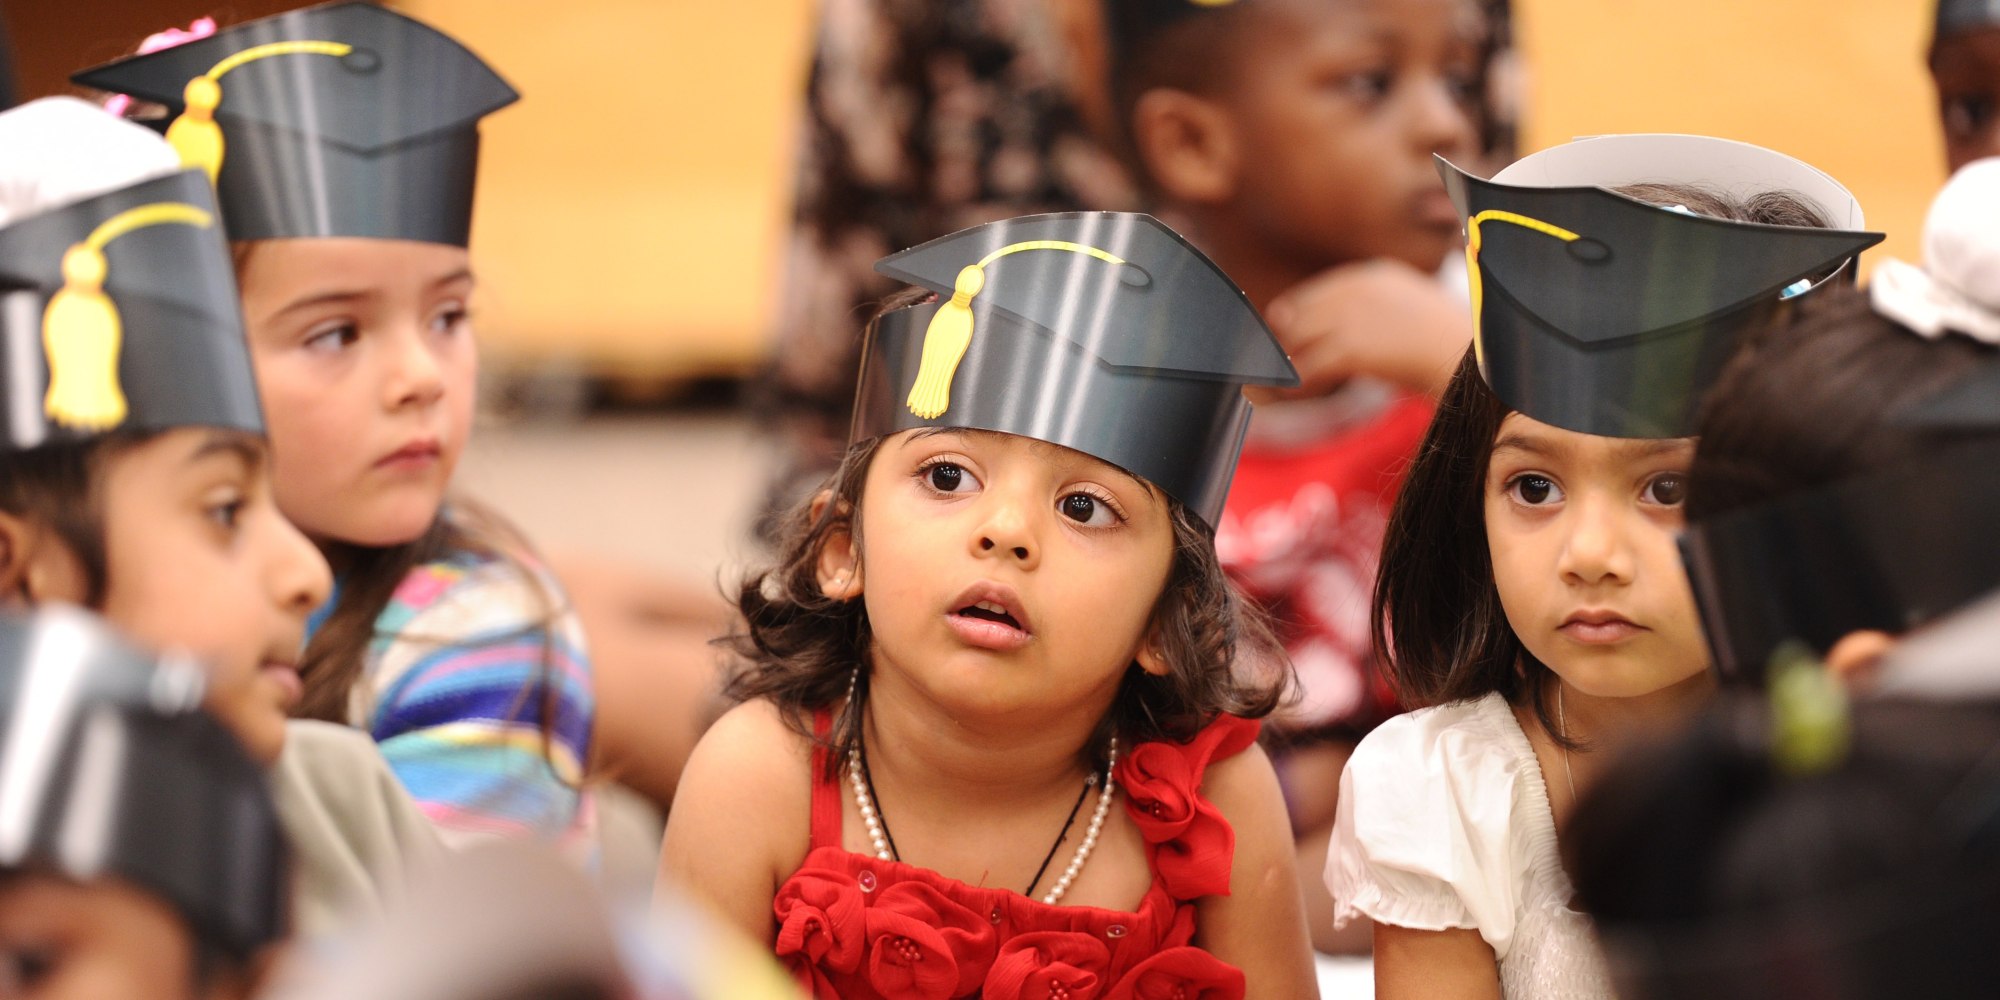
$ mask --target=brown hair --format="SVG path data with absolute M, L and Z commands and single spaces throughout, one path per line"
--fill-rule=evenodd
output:
M 1371 611 L 1371 627 L 1379 661 L 1402 703 L 1413 708 L 1480 697 L 1496 691 L 1514 706 L 1531 697 L 1537 719 L 1557 743 L 1576 750 L 1555 724 L 1542 693 L 1550 671 L 1524 648 L 1507 621 L 1493 575 L 1484 511 L 1485 482 L 1495 437 L 1510 409 L 1485 383 L 1469 348 L 1445 391 L 1389 516 Z M 1768 192 L 1740 200 L 1696 185 L 1644 184 L 1617 188 L 1618 193 L 1649 202 L 1683 206 L 1698 214 L 1741 222 L 1822 227 L 1826 224 L 1804 200 L 1787 192 Z M 1704 437 L 1694 467 L 1710 444 Z
M 156 432 L 121 430 L 85 441 L 49 444 L 19 452 L 0 452 L 0 511 L 46 525 L 77 559 L 85 578 L 85 605 L 94 608 L 102 605 L 109 582 L 100 488 L 106 462 L 158 436 Z
M 1185 742 L 1221 713 L 1256 719 L 1271 713 L 1292 689 L 1293 672 L 1263 613 L 1248 602 L 1221 570 L 1210 530 L 1177 501 L 1168 498 L 1175 548 L 1168 578 L 1151 616 L 1168 672 L 1157 678 L 1133 668 L 1124 678 L 1110 709 L 1083 753 L 1095 766 L 1110 736 L 1132 743 L 1164 739 Z M 849 530 L 860 545 L 859 513 L 867 471 L 883 439 L 877 438 L 851 446 L 821 492 L 829 499 L 816 512 L 809 498 L 783 517 L 784 539 L 777 564 L 748 575 L 736 595 L 743 626 L 720 641 L 745 661 L 726 684 L 731 699 L 770 698 L 794 731 L 811 737 L 811 714 L 841 704 L 854 677 L 857 702 L 866 699 L 869 660 L 870 629 L 863 601 L 830 599 L 818 586 L 818 560 L 830 535 Z M 860 712 L 843 712 L 829 741 L 828 770 L 834 773 L 859 739 Z
M 1953 440 L 1896 424 L 1891 417 L 1903 408 L 1926 399 L 1980 367 L 2000 360 L 2000 349 L 1952 334 L 1934 340 L 1920 337 L 1874 311 L 1866 294 L 1849 288 L 1828 288 L 1803 302 L 1797 311 L 1747 344 L 1724 369 L 1701 409 L 1697 427 L 1701 442 L 1691 470 L 1686 514 L 1695 521 L 1937 451 Z

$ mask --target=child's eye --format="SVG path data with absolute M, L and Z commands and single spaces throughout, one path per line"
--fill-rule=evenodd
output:
M 359 339 L 358 326 L 350 322 L 343 321 L 319 328 L 308 333 L 303 342 L 303 346 L 310 351 L 325 353 L 334 353 L 352 345 Z
M 919 470 L 918 474 L 926 486 L 939 493 L 952 494 L 967 492 L 978 485 L 978 480 L 960 465 L 950 461 L 941 460 L 928 463 Z
M 1678 473 L 1667 473 L 1656 476 L 1648 482 L 1643 497 L 1647 502 L 1669 507 L 1678 506 L 1684 502 L 1687 482 L 1686 474 Z
M 1505 490 L 1511 499 L 1526 506 L 1541 506 L 1561 501 L 1565 497 L 1562 491 L 1552 478 L 1537 474 L 1525 473 L 1514 477 L 1506 483 Z
M 432 321 L 433 331 L 441 333 L 453 333 L 467 325 L 470 319 L 470 311 L 461 305 L 453 305 L 442 310 L 435 315 Z
M 1944 129 L 1947 135 L 1963 138 L 1973 137 L 1986 130 L 1991 124 L 1995 110 L 1995 103 L 1991 95 L 1976 94 L 1947 97 L 1942 101 L 1941 114 Z
M 1335 81 L 1335 88 L 1344 96 L 1363 102 L 1373 102 L 1382 99 L 1389 91 L 1393 83 L 1392 74 L 1386 70 L 1348 74 L 1340 77 Z
M 1062 497 L 1058 504 L 1058 509 L 1064 516 L 1084 525 L 1094 527 L 1109 527 L 1122 521 L 1121 515 L 1107 499 L 1085 492 L 1073 492 Z
M 212 522 L 227 531 L 233 532 L 239 525 L 243 512 L 247 506 L 247 501 L 239 497 L 232 497 L 214 502 L 206 508 L 205 513 Z

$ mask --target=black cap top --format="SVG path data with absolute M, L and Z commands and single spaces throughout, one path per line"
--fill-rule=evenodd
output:
M 1531 156 L 1486 182 L 1438 158 L 1440 174 L 1466 223 L 1477 354 L 1483 376 L 1503 402 L 1534 419 L 1579 432 L 1616 437 L 1680 437 L 1692 434 L 1695 408 L 1743 332 L 1768 319 L 1789 285 L 1842 262 L 1882 239 L 1880 233 L 1741 223 L 1698 216 L 1612 193 L 1605 186 L 1652 182 L 1691 184 L 1740 195 L 1783 190 L 1801 195 L 1837 224 L 1860 225 L 1859 209 L 1830 178 L 1789 157 L 1739 143 L 1701 137 L 1648 135 L 1589 138 Z
M 0 414 L 0 448 L 19 451 L 53 441 L 80 440 L 116 427 L 159 430 L 183 426 L 210 426 L 264 433 L 230 256 L 215 212 L 213 191 L 198 171 L 185 171 L 90 198 L 0 227 Z
M 889 313 L 874 326 L 864 359 L 852 437 L 856 441 L 910 428 L 940 426 L 981 428 L 1032 437 L 1090 454 L 1153 482 L 1213 526 L 1222 506 L 1250 413 L 1241 385 L 1297 385 L 1295 371 L 1245 296 L 1210 260 L 1157 220 L 1141 214 L 1077 212 L 1030 216 L 974 227 L 885 258 L 877 270 L 938 292 L 938 300 Z
M 167 133 L 188 164 L 204 167 L 216 181 L 232 239 L 346 236 L 417 240 L 465 246 L 469 235 L 480 118 L 517 100 L 519 95 L 487 65 L 453 39 L 416 20 L 372 3 L 346 2 L 302 9 L 220 30 L 210 37 L 79 72 L 73 82 L 162 104 L 179 117 Z
M 1934 23 L 1934 39 L 1969 30 L 2000 26 L 2000 0 L 1938 0 Z
M 286 843 L 260 769 L 227 731 L 199 709 L 204 677 L 197 667 L 155 661 L 123 645 L 98 620 L 79 610 L 51 607 L 28 617 L 0 616 L 0 868 L 42 870 L 83 882 L 108 876 L 125 879 L 163 898 L 189 922 L 196 938 L 240 960 L 285 936 L 289 871 Z

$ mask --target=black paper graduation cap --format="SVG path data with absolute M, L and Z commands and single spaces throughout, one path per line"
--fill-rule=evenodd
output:
M 1901 634 L 2000 589 L 2000 403 L 2000 359 L 1979 368 L 1936 395 L 1892 417 L 1895 422 L 1937 434 L 1949 444 L 1939 450 L 1879 471 L 1690 523 L 1681 539 L 1682 554 L 1719 673 L 1761 683 L 1770 655 L 1786 640 L 1801 640 L 1822 654 L 1849 632 L 1872 629 Z
M 230 257 L 208 184 L 198 171 L 184 171 L 64 206 L 0 228 L 0 422 L 8 449 L 26 449 L 53 441 L 79 440 L 116 427 L 159 430 L 183 426 L 210 426 L 264 433 Z
M 369 237 L 467 245 L 470 229 L 481 117 L 518 100 L 518 94 L 478 57 L 436 29 L 371 3 L 349 2 L 306 8 L 224 29 L 211 37 L 79 72 L 73 82 L 163 104 L 178 117 L 167 133 L 188 164 L 202 166 L 216 181 L 230 236 L 239 240 L 294 237 Z
M 1771 191 L 1799 193 L 1835 225 L 1861 225 L 1859 208 L 1832 179 L 1795 159 L 1745 144 L 1694 136 L 1632 135 L 1579 140 L 1526 158 L 1486 182 L 1438 158 L 1439 173 L 1465 221 L 1477 357 L 1486 382 L 1507 405 L 1539 421 L 1579 432 L 1612 437 L 1680 437 L 1692 434 L 1695 409 L 1743 332 L 1771 318 L 1788 286 L 1844 262 L 1883 237 L 1879 233 L 1739 223 L 1697 216 L 1611 192 L 1610 187 L 1650 182 L 1689 184 L 1743 196 Z
M 184 916 L 199 939 L 240 960 L 285 936 L 289 874 L 287 845 L 261 771 L 229 732 L 200 710 L 203 675 L 192 666 L 158 662 L 123 645 L 95 618 L 75 609 L 47 608 L 29 617 L 0 616 L 0 869 L 43 871 L 82 882 L 116 876 L 160 896 Z
M 1075 212 L 1021 217 L 963 230 L 883 259 L 876 270 L 937 292 L 937 300 L 891 312 L 874 324 L 865 349 L 852 433 L 855 441 L 922 426 L 979 428 L 1031 437 L 1084 452 L 1140 476 L 1177 498 L 1213 528 L 1221 510 L 1251 413 L 1242 385 L 1297 385 L 1297 374 L 1245 296 L 1210 260 L 1157 220 L 1141 214 Z
M 1973 29 L 2000 26 L 2000 0 L 1938 0 L 1935 13 L 1933 38 L 1936 39 Z

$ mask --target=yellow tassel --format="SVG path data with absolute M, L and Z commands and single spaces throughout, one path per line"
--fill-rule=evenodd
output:
M 1478 262 L 1482 245 L 1480 225 L 1488 221 L 1497 221 L 1523 227 L 1566 242 L 1571 242 L 1580 238 L 1578 234 L 1538 219 L 1503 210 L 1487 210 L 1475 214 L 1467 220 L 1465 228 L 1467 240 L 1466 249 L 1470 304 L 1473 323 L 1473 343 L 1476 363 L 1481 371 L 1485 371 L 1483 335 L 1483 281 Z
M 212 116 L 222 97 L 219 81 L 206 75 L 190 80 L 184 91 L 185 110 L 168 128 L 166 137 L 178 154 L 184 167 L 198 167 L 206 173 L 213 185 L 217 181 L 224 154 L 224 140 L 222 132 Z
M 919 372 L 907 400 L 910 411 L 922 419 L 935 419 L 949 408 L 951 381 L 970 344 L 974 325 L 969 303 L 985 287 L 984 267 L 975 264 L 962 268 L 955 281 L 954 295 L 934 315 L 926 330 Z
M 52 299 L 44 314 L 43 337 L 51 375 L 44 406 L 46 414 L 59 424 L 87 431 L 105 430 L 124 422 L 128 404 L 119 384 L 118 367 L 123 328 L 117 310 L 102 288 L 108 266 L 101 250 L 79 243 L 65 254 L 62 265 L 65 285 Z

